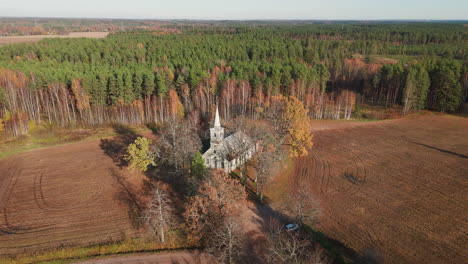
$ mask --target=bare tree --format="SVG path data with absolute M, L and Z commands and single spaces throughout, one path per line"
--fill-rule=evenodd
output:
M 277 264 L 326 264 L 331 263 L 324 250 L 319 246 L 314 246 L 313 243 L 298 231 L 292 232 L 285 231 L 278 223 L 272 222 L 267 232 L 268 248 L 267 262 Z
M 169 229 L 173 220 L 173 209 L 170 200 L 166 191 L 157 186 L 155 186 L 152 191 L 152 195 L 146 210 L 142 218 L 145 223 L 150 227 L 152 234 L 156 236 L 159 235 L 160 241 L 164 243 L 166 239 L 165 238 L 166 233 Z
M 253 141 L 257 146 L 257 155 L 256 172 L 254 181 L 256 186 L 256 193 L 262 201 L 264 187 L 275 170 L 281 160 L 284 158 L 285 154 L 280 140 L 279 142 L 272 132 L 272 126 L 265 123 L 254 122 L 250 122 L 243 118 L 236 118 L 234 121 L 234 126 L 238 132 L 239 131 L 249 136 L 252 140 L 246 146 L 245 142 L 239 142 L 238 144 L 242 149 L 246 147 L 251 146 Z
M 191 161 L 196 152 L 200 150 L 201 144 L 199 137 L 195 130 L 193 125 L 191 125 L 189 121 L 183 120 L 179 118 L 170 118 L 165 124 L 160 133 L 160 138 L 158 141 L 158 155 L 162 163 L 173 166 L 177 175 L 187 171 L 190 166 Z
M 267 233 L 268 241 L 269 239 L 268 254 L 268 263 L 305 263 L 305 261 L 307 254 L 310 249 L 310 241 L 301 239 L 299 232 L 288 232 L 284 230 L 278 223 L 272 222 Z
M 315 219 L 319 212 L 317 204 L 311 193 L 305 187 L 300 187 L 296 192 L 290 195 L 289 200 L 287 204 L 288 205 L 286 211 L 296 218 L 296 220 L 299 225 L 303 225 L 305 223 L 310 223 Z
M 237 263 L 240 259 L 242 255 L 244 236 L 243 232 L 236 218 L 229 217 L 224 220 L 223 224 L 214 231 L 210 237 L 209 242 L 207 249 L 218 259 L 220 263 Z

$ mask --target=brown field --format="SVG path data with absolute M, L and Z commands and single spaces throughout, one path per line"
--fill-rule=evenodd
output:
M 295 161 L 289 179 L 289 188 L 292 192 L 300 186 L 307 186 L 318 200 L 321 208 L 321 216 L 317 228 L 327 236 L 341 242 L 359 255 L 392 263 L 466 263 L 468 236 L 468 119 L 450 116 L 412 116 L 405 119 L 376 122 L 349 122 L 313 121 L 315 146 L 308 156 Z
M 110 33 L 106 32 L 73 32 L 67 35 L 38 35 L 16 36 L 0 36 L 0 46 L 3 45 L 13 44 L 18 43 L 30 43 L 37 42 L 43 39 L 48 38 L 105 38 Z
M 331 121 L 313 121 L 315 145 L 309 156 L 295 161 L 288 169 L 291 191 L 299 185 L 308 187 L 321 204 L 321 216 L 318 229 L 329 237 L 339 241 L 359 254 L 381 255 L 387 263 L 464 263 L 467 255 L 467 198 L 466 193 L 468 185 L 468 119 L 446 116 L 415 116 L 403 119 L 373 122 Z M 139 236 L 132 217 L 132 194 L 141 193 L 138 186 L 146 179 L 143 175 L 120 169 L 117 162 L 116 155 L 130 139 L 123 137 L 83 142 L 30 151 L 10 156 L 0 160 L 0 255 L 20 253 L 71 245 L 78 246 L 130 237 Z M 280 177 L 284 185 L 288 177 Z
M 124 144 L 124 136 L 118 138 L 89 141 L 30 151 L 8 157 L 0 160 L 0 255 L 21 253 L 64 246 L 78 246 L 132 237 L 138 234 L 136 230 L 129 205 L 133 198 L 130 194 L 135 194 L 145 177 L 137 173 L 131 173 L 124 169 L 120 169 L 113 159 Z

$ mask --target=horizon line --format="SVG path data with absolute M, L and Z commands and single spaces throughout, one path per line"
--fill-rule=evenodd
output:
M 333 22 L 455 22 L 468 23 L 468 19 L 433 19 L 429 18 L 425 19 L 402 19 L 390 18 L 368 19 L 363 18 L 345 19 L 322 19 L 306 18 L 308 19 L 300 18 L 255 18 L 239 19 L 231 18 L 227 19 L 207 18 L 142 18 L 120 17 L 71 17 L 49 16 L 6 16 L 0 15 L 0 19 L 6 18 L 31 19 L 87 19 L 91 20 L 93 19 L 116 20 L 139 20 L 168 21 L 230 21 L 237 22 L 245 21 L 250 22 L 250 21 L 273 22 L 304 21 L 313 21 L 318 22 L 322 21 Z

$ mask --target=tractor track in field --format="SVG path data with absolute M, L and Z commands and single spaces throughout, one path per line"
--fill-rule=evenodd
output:
M 293 164 L 294 168 L 290 174 L 291 190 L 307 185 L 314 197 L 320 201 L 321 216 L 317 229 L 329 237 L 340 241 L 360 254 L 371 253 L 384 259 L 386 263 L 464 263 L 468 250 L 465 246 L 468 242 L 466 234 L 468 227 L 468 198 L 465 193 L 468 188 L 468 137 L 468 121 L 464 118 L 445 116 L 415 116 L 389 122 L 378 122 L 372 125 L 354 125 L 350 128 L 328 121 L 311 123 L 330 125 L 330 128 L 319 128 L 313 129 L 315 144 L 308 156 L 297 159 Z
M 139 236 L 139 230 L 135 229 L 132 220 L 129 215 L 129 206 L 119 195 L 120 190 L 115 184 L 115 178 L 111 171 L 116 171 L 125 176 L 126 184 L 131 184 L 138 187 L 143 183 L 144 178 L 142 174 L 121 170 L 105 152 L 100 145 L 101 141 L 96 140 L 30 151 L 13 155 L 0 161 L 0 256 L 6 254 L 14 254 L 55 248 L 59 246 L 78 246 L 121 239 L 127 237 Z

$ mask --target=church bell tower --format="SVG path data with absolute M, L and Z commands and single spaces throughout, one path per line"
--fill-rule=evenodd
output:
M 224 139 L 224 129 L 225 128 L 221 127 L 219 114 L 218 107 L 217 105 L 216 110 L 216 112 L 214 126 L 213 128 L 210 128 L 210 143 L 211 147 L 215 148 L 215 149 L 220 147 L 221 146 L 222 146 Z

